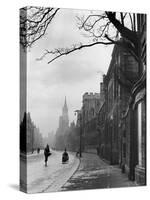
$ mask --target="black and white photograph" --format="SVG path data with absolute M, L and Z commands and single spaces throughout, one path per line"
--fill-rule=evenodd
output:
M 146 100 L 147 42 L 147 15 L 144 13 L 137 13 L 127 12 L 61 8 L 49 7 L 28 6 L 20 9 L 20 122 L 20 190 L 27 193 L 40 193 L 72 191 L 94 189 L 103 189 L 114 188 L 147 186 L 146 147 L 147 143 L 146 130 L 146 110 L 147 104 Z

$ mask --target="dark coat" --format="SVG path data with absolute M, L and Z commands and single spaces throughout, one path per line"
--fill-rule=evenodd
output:
M 47 157 L 51 155 L 49 147 L 50 146 L 46 146 L 46 148 L 44 150 L 45 159 L 47 160 L 49 158 Z

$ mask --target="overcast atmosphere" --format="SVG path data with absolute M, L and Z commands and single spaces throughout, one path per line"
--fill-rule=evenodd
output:
M 49 64 L 46 63 L 49 61 L 49 55 L 40 61 L 35 60 L 42 55 L 45 49 L 52 49 L 60 47 L 67 47 L 70 45 L 81 42 L 85 43 L 89 41 L 89 38 L 84 37 L 79 29 L 78 30 L 76 16 L 85 14 L 85 11 L 73 10 L 62 9 L 60 11 L 52 22 L 43 38 L 37 41 L 28 53 L 27 78 L 27 104 L 28 110 L 31 114 L 32 119 L 43 135 L 47 135 L 47 133 L 57 130 L 59 117 L 61 115 L 65 97 L 66 95 L 69 115 L 69 122 L 76 120 L 76 116 L 74 115 L 74 111 L 81 108 L 82 96 L 85 92 L 99 92 L 100 88 L 99 85 L 102 79 L 102 74 L 106 73 L 109 65 L 113 46 L 98 45 L 90 48 L 85 48 L 62 57 Z

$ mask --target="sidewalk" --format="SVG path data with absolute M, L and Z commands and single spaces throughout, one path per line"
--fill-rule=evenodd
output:
M 83 153 L 82 156 L 80 164 L 78 169 L 73 175 L 66 183 L 61 189 L 64 190 L 76 190 L 89 189 L 108 188 L 127 187 L 133 186 L 137 186 L 136 182 L 129 181 L 126 175 L 121 173 L 120 167 L 119 169 L 118 166 L 112 166 L 108 164 L 103 161 L 95 154 L 87 153 Z

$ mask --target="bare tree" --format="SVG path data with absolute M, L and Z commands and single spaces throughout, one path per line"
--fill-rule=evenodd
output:
M 136 27 L 135 21 L 132 20 L 135 18 L 135 14 L 126 13 L 106 12 L 102 13 L 104 14 L 89 15 L 86 17 L 79 18 L 80 23 L 79 24 L 79 28 L 84 30 L 84 31 L 88 33 L 88 36 L 92 37 L 94 42 L 104 41 L 108 41 L 112 43 L 112 44 L 116 44 L 122 47 L 127 49 L 134 57 L 138 62 L 139 58 L 139 54 L 138 49 L 139 44 L 138 43 L 139 39 L 138 32 L 137 32 L 135 27 Z M 118 39 L 121 38 L 117 36 L 121 35 L 122 40 Z
M 78 28 L 83 32 L 85 36 L 89 38 L 89 43 L 85 44 L 81 42 L 78 44 L 74 44 L 69 47 L 61 47 L 56 49 L 50 50 L 45 50 L 44 54 L 38 60 L 44 59 L 43 58 L 48 55 L 51 55 L 48 64 L 52 62 L 62 56 L 67 55 L 75 51 L 88 47 L 101 44 L 106 45 L 116 44 L 125 49 L 132 55 L 139 64 L 139 74 L 141 75 L 143 64 L 141 57 L 141 35 L 137 32 L 136 17 L 139 14 L 130 13 L 126 13 L 108 12 L 106 11 L 102 13 L 96 12 L 96 14 L 92 14 L 87 16 L 83 16 L 77 17 L 78 23 Z M 20 40 L 21 44 L 25 47 L 30 47 L 39 39 L 44 35 L 50 23 L 56 14 L 60 9 L 52 8 L 29 7 L 22 11 L 23 13 L 20 18 L 21 23 L 20 28 Z
M 21 9 L 20 12 L 20 41 L 21 45 L 25 48 L 29 47 L 29 48 L 38 40 L 44 36 L 49 25 L 56 14 L 58 12 L 59 8 L 48 8 L 38 7 L 34 7 L 30 6 L 32 7 L 26 7 Z

